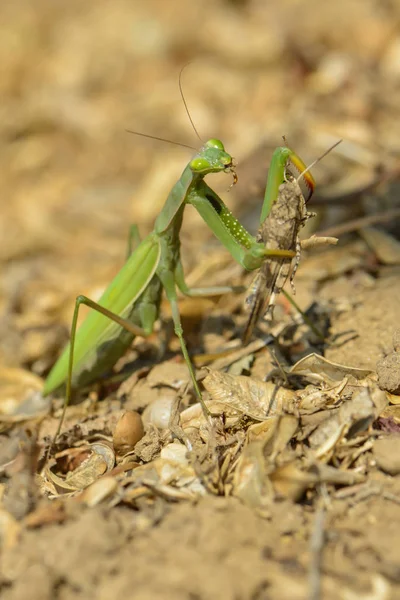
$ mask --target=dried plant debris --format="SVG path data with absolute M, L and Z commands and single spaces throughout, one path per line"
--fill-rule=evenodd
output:
M 206 404 L 212 416 L 211 423 L 205 418 L 200 405 L 180 406 L 178 401 L 159 407 L 160 397 L 152 397 L 145 410 L 149 417 L 143 421 L 137 411 L 120 412 L 109 435 L 97 434 L 90 444 L 84 443 L 81 428 L 74 429 L 76 433 L 63 438 L 68 447 L 59 451 L 41 475 L 40 492 L 54 499 L 72 497 L 89 507 L 102 503 L 111 506 L 123 504 L 145 511 L 151 522 L 156 518 L 163 503 L 198 499 L 206 495 L 232 495 L 262 514 L 267 514 L 274 499 L 284 497 L 294 501 L 301 500 L 306 493 L 316 493 L 322 483 L 330 489 L 364 482 L 374 465 L 386 472 L 396 473 L 397 463 L 387 459 L 395 442 L 381 443 L 379 430 L 373 433 L 374 423 L 379 423 L 388 407 L 390 395 L 380 389 L 372 372 L 334 363 L 317 355 L 311 355 L 285 370 L 287 378 L 284 384 L 279 380 L 266 382 L 250 377 L 208 369 L 203 384 L 209 395 Z M 167 415 L 159 419 L 158 411 Z
M 47 482 L 52 483 L 55 496 L 60 492 L 72 492 L 84 489 L 103 475 L 113 469 L 115 462 L 115 454 L 112 448 L 107 443 L 97 442 L 89 446 L 85 446 L 69 449 L 57 455 L 57 460 L 62 461 L 63 467 L 67 472 L 65 477 L 56 474 L 52 468 L 46 468 L 45 474 Z
M 249 378 L 218 373 L 210 373 L 204 382 L 214 401 L 223 403 L 238 412 L 262 423 L 248 427 L 248 442 L 238 462 L 238 472 L 245 474 L 245 481 L 241 481 L 237 472 L 235 476 L 235 489 L 239 490 L 238 495 L 258 505 L 265 501 L 265 495 L 261 490 L 269 490 L 268 494 L 279 493 L 297 500 L 309 486 L 313 487 L 322 482 L 340 485 L 351 484 L 363 480 L 364 476 L 360 470 L 352 471 L 349 466 L 360 460 L 360 456 L 372 448 L 371 444 L 364 445 L 369 428 L 386 406 L 386 395 L 381 392 L 372 378 L 366 378 L 367 373 L 311 357 L 308 362 L 315 372 L 304 370 L 304 360 L 293 367 L 290 372 L 301 373 L 314 380 L 316 375 L 320 386 L 306 386 L 303 390 L 292 391 L 270 382 L 266 383 Z M 350 381 L 350 375 L 355 375 L 356 385 Z M 327 465 L 333 462 L 342 470 Z M 342 377 L 341 381 L 336 381 L 340 373 Z M 266 477 L 271 481 L 267 486 Z M 259 497 L 255 500 L 256 489 Z
M 4 367 L 0 369 L 0 430 L 4 430 L 13 424 L 36 419 L 40 420 L 48 414 L 50 410 L 50 401 L 48 398 L 44 399 L 40 392 L 42 388 L 43 384 L 42 380 L 34 374 L 22 369 Z
M 389 265 L 396 265 L 400 264 L 400 242 L 396 238 L 382 230 L 372 227 L 367 227 L 359 230 L 359 232 L 370 248 L 373 250 L 380 262 Z
M 337 381 L 341 381 L 345 375 L 352 376 L 354 379 L 359 380 L 371 375 L 372 371 L 365 369 L 360 369 L 335 363 L 317 354 L 310 354 L 303 359 L 299 360 L 294 366 L 287 370 L 289 374 L 302 375 L 311 381 L 320 382 L 329 382 L 333 383 Z

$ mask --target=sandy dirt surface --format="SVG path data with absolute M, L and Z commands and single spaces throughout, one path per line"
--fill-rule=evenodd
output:
M 398 122 L 400 118 L 400 9 L 397 1 L 239 0 L 190 3 L 179 0 L 57 2 L 20 0 L 0 3 L 0 237 L 0 593 L 3 600 L 137 599 L 220 600 L 306 599 L 400 599 L 400 175 Z M 195 400 L 173 330 L 167 301 L 161 303 L 162 318 L 149 340 L 138 339 L 114 369 L 81 393 L 80 401 L 68 407 L 62 434 L 50 449 L 61 413 L 63 393 L 46 400 L 40 393 L 45 378 L 68 339 L 75 299 L 79 293 L 97 299 L 124 262 L 130 223 L 137 224 L 143 236 L 150 232 L 167 194 L 189 160 L 193 151 L 126 133 L 127 129 L 198 147 L 200 143 L 188 119 L 178 88 L 179 72 L 187 64 L 182 76 L 183 93 L 201 139 L 220 138 L 237 163 L 238 184 L 228 191 L 232 178 L 220 173 L 206 180 L 255 235 L 270 157 L 284 136 L 308 165 L 341 137 L 344 142 L 312 169 L 318 187 L 308 208 L 317 213 L 303 231 L 339 237 L 338 246 L 304 251 L 296 278 L 296 301 L 325 336 L 323 343 L 280 296 L 271 323 L 262 323 L 246 350 L 239 345 L 246 319 L 243 294 L 180 301 L 184 332 L 209 407 L 216 416 L 208 426 Z M 192 207 L 187 207 L 181 234 L 183 263 L 189 285 L 250 285 L 251 279 L 220 246 Z

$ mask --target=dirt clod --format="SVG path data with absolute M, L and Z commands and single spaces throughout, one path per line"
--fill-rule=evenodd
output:
M 378 467 L 387 473 L 394 476 L 400 474 L 400 434 L 395 434 L 376 441 L 374 445 L 374 454 Z
M 394 394 L 400 394 L 400 353 L 396 352 L 393 352 L 388 355 L 377 362 L 376 369 L 378 377 L 378 381 L 380 388 Z

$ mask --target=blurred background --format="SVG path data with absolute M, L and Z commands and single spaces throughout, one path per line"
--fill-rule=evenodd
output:
M 373 196 L 361 193 L 384 180 L 396 183 L 400 142 L 400 3 L 396 0 L 278 0 L 217 0 L 195 3 L 184 0 L 67 0 L 18 0 L 0 3 L 0 238 L 1 286 L 0 365 L 32 365 L 38 374 L 46 370 L 67 336 L 74 299 L 79 292 L 96 297 L 124 262 L 129 222 L 136 222 L 145 235 L 191 155 L 189 150 L 125 133 L 130 129 L 199 147 L 179 93 L 178 78 L 183 65 L 182 86 L 191 115 L 202 140 L 218 136 L 238 162 L 239 184 L 227 194 L 230 179 L 221 174 L 208 182 L 255 233 L 269 158 L 283 136 L 307 163 L 313 160 L 340 137 L 346 141 L 314 169 L 319 189 L 316 205 L 322 227 L 376 210 Z M 187 209 L 182 234 L 185 265 L 189 273 L 205 253 L 210 234 L 192 209 Z M 386 189 L 378 198 L 379 209 L 394 207 L 397 194 Z

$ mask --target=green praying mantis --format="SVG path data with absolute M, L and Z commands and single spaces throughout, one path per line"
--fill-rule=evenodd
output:
M 81 295 L 77 297 L 72 321 L 70 342 L 50 372 L 45 382 L 43 394 L 48 395 L 66 385 L 64 409 L 56 435 L 60 432 L 66 408 L 71 400 L 72 390 L 93 382 L 110 369 L 125 352 L 135 336 L 147 336 L 151 334 L 155 322 L 158 317 L 163 288 L 171 306 L 174 327 L 190 376 L 195 393 L 208 419 L 210 414 L 202 396 L 184 338 L 178 306 L 177 288 L 188 297 L 225 292 L 231 288 L 191 289 L 186 285 L 180 255 L 180 241 L 179 237 L 185 205 L 192 205 L 199 213 L 213 233 L 241 266 L 250 271 L 258 269 L 268 257 L 293 258 L 295 252 L 291 249 L 269 249 L 248 232 L 232 214 L 221 199 L 204 181 L 205 176 L 212 173 L 225 172 L 233 175 L 233 184 L 237 181 L 233 159 L 225 150 L 223 143 L 216 139 L 209 139 L 189 163 L 169 194 L 162 210 L 156 219 L 153 230 L 144 240 L 140 241 L 122 268 L 97 302 Z M 287 166 L 292 163 L 300 172 L 306 170 L 305 163 L 288 147 L 282 147 L 275 150 L 268 177 L 268 184 L 261 215 L 266 215 L 277 196 L 280 184 L 285 181 Z M 82 304 L 92 309 L 81 326 L 77 328 L 79 310 Z

